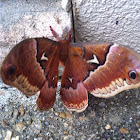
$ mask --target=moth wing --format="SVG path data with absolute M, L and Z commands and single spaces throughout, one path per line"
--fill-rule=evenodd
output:
M 120 66 L 122 67 L 124 65 L 120 64 L 119 54 L 118 56 L 114 51 L 114 54 L 109 52 L 113 45 L 112 43 L 97 44 L 87 43 L 82 43 L 84 44 L 79 44 L 77 45 L 84 49 L 82 49 L 83 51 L 83 55 L 82 57 L 87 65 L 87 69 L 88 73 L 89 74 L 85 75 L 85 79 L 83 81 L 85 87 L 89 92 L 95 96 L 100 97 L 108 98 L 109 97 L 114 96 L 115 86 L 115 80 L 118 78 L 116 77 L 120 78 L 124 77 L 124 73 L 125 74 L 120 67 Z M 75 45 L 74 43 L 74 47 L 77 47 L 76 43 Z M 122 84 L 121 82 L 118 83 Z M 111 92 L 112 89 L 112 94 Z M 111 56 L 113 57 L 110 57 Z
M 58 77 L 58 73 L 59 57 L 59 52 L 57 44 L 54 43 L 54 47 L 52 44 L 52 47 L 49 49 L 44 51 L 43 41 L 41 41 L 39 45 L 43 47 L 38 49 L 38 60 L 40 63 L 40 64 L 44 70 L 44 74 L 46 78 L 46 80 L 41 90 L 36 102 L 37 102 L 38 108 L 40 111 L 49 110 L 53 105 L 55 101 L 56 97 L 56 93 Z
M 72 111 L 81 112 L 85 110 L 88 105 L 88 94 L 86 89 L 83 84 L 83 79 L 84 79 L 87 72 L 87 69 L 85 61 L 81 61 L 81 59 L 79 53 L 81 53 L 81 49 L 79 49 L 71 48 L 69 54 L 69 55 L 66 61 L 65 66 L 64 72 L 62 76 L 62 80 L 61 87 L 60 91 L 61 99 L 64 105 L 67 109 Z
M 108 98 L 113 96 L 127 89 L 129 89 L 136 88 L 140 86 L 139 80 L 139 76 L 140 56 L 132 50 L 128 48 L 121 45 L 115 44 L 87 44 L 83 46 L 85 50 L 85 54 L 84 57 L 90 68 L 89 70 L 89 74 L 87 76 L 84 81 L 84 85 L 88 91 L 92 94 L 97 97 Z M 131 78 L 131 71 L 133 75 Z

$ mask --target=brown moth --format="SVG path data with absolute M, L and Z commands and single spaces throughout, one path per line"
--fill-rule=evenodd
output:
M 65 67 L 64 72 L 62 76 L 60 93 L 62 102 L 67 109 L 72 111 L 81 112 L 85 110 L 88 105 L 88 92 L 97 97 L 101 97 L 106 98 L 111 97 L 119 93 L 124 90 L 129 89 L 136 88 L 140 87 L 140 57 L 137 53 L 130 49 L 121 45 L 109 43 L 98 44 L 86 43 L 71 43 L 72 38 L 70 30 L 65 39 L 60 40 L 58 37 L 56 32 L 51 28 L 53 34 L 57 41 L 54 41 L 47 38 L 32 38 L 24 40 L 18 44 L 12 49 L 3 62 L 1 69 L 1 73 L 2 79 L 4 83 L 17 88 L 25 95 L 30 96 L 36 94 L 39 90 L 40 93 L 36 102 L 40 111 L 48 110 L 52 107 L 55 101 L 56 97 L 56 92 L 58 77 L 58 67 L 61 62 Z

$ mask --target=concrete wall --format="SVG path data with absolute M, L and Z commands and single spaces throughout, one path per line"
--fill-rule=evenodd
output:
M 61 0 L 34 0 L 36 1 L 28 0 L 0 0 L 0 62 L 2 61 L 5 56 L 13 46 L 21 41 L 26 38 L 33 37 L 43 37 L 43 36 L 47 37 L 52 38 L 52 34 L 49 27 L 51 25 L 60 35 L 60 37 L 62 33 L 64 28 L 66 27 L 70 28 L 71 22 L 70 18 L 67 12 L 62 8 L 61 4 Z
M 74 0 L 75 12 L 75 21 L 76 35 L 77 41 L 81 41 L 104 42 L 114 42 L 130 46 L 136 50 L 140 53 L 140 0 Z

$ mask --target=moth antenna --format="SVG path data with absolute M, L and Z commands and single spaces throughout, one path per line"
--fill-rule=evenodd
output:
M 73 29 L 71 28 L 65 37 L 65 39 L 69 41 L 70 42 L 73 40 L 74 36 L 72 34 Z
M 73 29 L 72 27 L 68 33 L 68 40 L 71 42 L 74 37 L 72 34 L 73 30 Z
M 60 38 L 59 38 L 57 33 L 55 32 L 51 26 L 50 25 L 50 29 L 53 35 L 57 40 L 58 41 L 60 41 Z

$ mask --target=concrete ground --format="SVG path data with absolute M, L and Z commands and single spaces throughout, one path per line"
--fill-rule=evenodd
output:
M 46 112 L 39 112 L 36 105 L 35 100 L 36 102 L 37 95 L 33 96 L 34 97 L 27 98 L 15 88 L 10 87 L 3 84 L 0 79 L 0 124 L 1 122 L 0 129 L 0 139 L 2 140 L 8 137 L 9 134 L 9 139 L 16 140 L 20 139 L 21 140 L 58 140 L 102 140 L 116 140 L 120 139 L 127 140 L 131 139 L 132 140 L 136 140 L 140 139 L 140 98 L 139 89 L 135 89 L 123 92 L 114 97 L 107 99 L 96 98 L 89 94 L 89 105 L 87 109 L 82 113 L 70 112 L 65 109 L 60 100 L 60 97 L 57 91 L 57 98 L 54 107 L 50 110 Z

